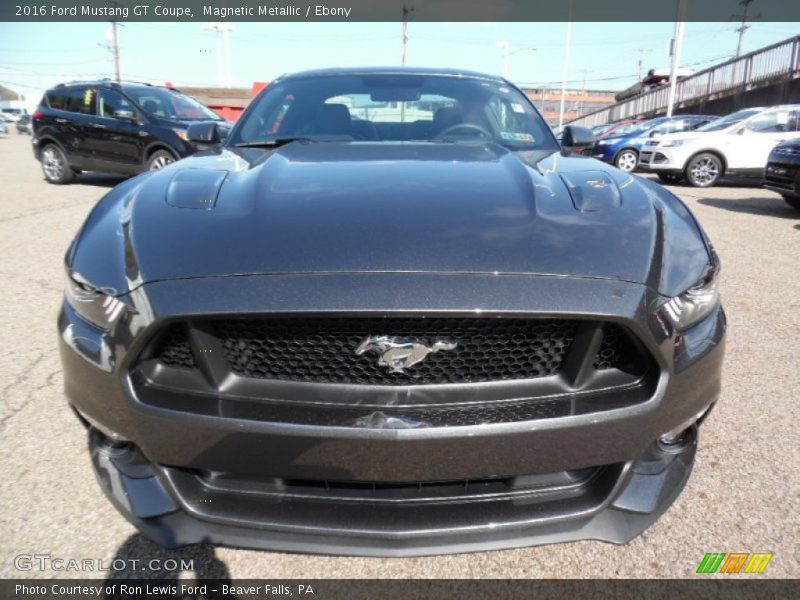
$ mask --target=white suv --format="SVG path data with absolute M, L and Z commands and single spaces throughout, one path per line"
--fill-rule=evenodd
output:
M 694 131 L 664 135 L 656 139 L 647 140 L 641 149 L 639 168 L 657 173 L 662 181 L 673 183 L 685 178 L 692 186 L 707 187 L 716 184 L 722 175 L 762 176 L 771 150 L 782 141 L 800 136 L 800 105 L 784 105 L 768 108 L 752 108 L 739 111 L 713 121 Z

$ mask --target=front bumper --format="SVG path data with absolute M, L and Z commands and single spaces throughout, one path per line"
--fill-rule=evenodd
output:
M 158 542 L 171 547 L 201 541 L 284 550 L 395 556 L 485 549 L 594 538 L 623 544 L 649 526 L 679 494 L 690 472 L 695 446 L 694 432 L 675 448 L 664 449 L 658 438 L 705 413 L 719 396 L 725 325 L 722 308 L 683 336 L 662 329 L 645 310 L 655 299 L 647 287 L 620 282 L 544 277 L 397 275 L 324 275 L 330 294 L 319 296 L 320 276 L 261 276 L 153 283 L 140 288 L 135 304 L 148 308 L 126 316 L 110 336 L 90 329 L 65 305 L 59 320 L 66 392 L 71 403 L 87 424 L 131 446 L 114 450 L 94 433 L 91 446 L 98 478 L 114 504 L 130 520 Z M 141 339 L 168 320 L 187 315 L 226 315 L 234 303 L 238 313 L 365 313 L 384 315 L 410 312 L 467 314 L 487 305 L 500 315 L 561 315 L 602 317 L 629 326 L 657 360 L 658 370 L 646 400 L 608 410 L 513 422 L 413 429 L 306 425 L 229 416 L 223 401 L 217 414 L 201 414 L 142 403 L 128 374 Z M 398 390 L 405 400 L 420 401 L 425 391 Z M 440 293 L 421 296 L 418 291 L 434 285 Z M 423 495 L 410 495 L 414 485 Z M 470 393 L 486 384 L 473 384 Z
M 90 435 L 90 451 L 97 478 L 106 496 L 121 513 L 144 534 L 165 547 L 173 548 L 195 543 L 208 543 L 282 551 L 365 556 L 409 556 L 490 550 L 587 539 L 623 544 L 640 534 L 664 512 L 681 492 L 691 473 L 697 442 L 697 426 L 691 427 L 679 443 L 669 447 L 655 442 L 641 459 L 610 468 L 586 480 L 554 490 L 534 489 L 487 495 L 478 501 L 429 498 L 416 502 L 381 502 L 369 497 L 322 499 L 320 494 L 277 494 L 254 489 L 239 493 L 207 485 L 201 477 L 147 462 L 133 446 L 114 447 L 94 429 Z
M 611 145 L 601 145 L 595 144 L 593 151 L 591 155 L 594 158 L 610 164 L 612 163 L 616 155 L 617 146 Z
M 763 183 L 764 187 L 783 195 L 796 198 L 800 198 L 800 160 L 791 161 L 773 160 L 767 164 Z
M 686 152 L 680 147 L 663 147 L 659 145 L 651 145 L 645 144 L 640 153 L 638 167 L 643 170 L 655 172 L 674 173 L 678 173 L 682 172 L 686 159 Z

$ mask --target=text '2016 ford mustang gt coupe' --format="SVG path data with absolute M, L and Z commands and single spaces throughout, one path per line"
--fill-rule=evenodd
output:
M 414 69 L 350 69 L 308 72 L 277 79 L 256 98 L 224 141 L 215 122 L 193 124 L 186 135 L 206 150 L 159 171 L 144 173 L 117 186 L 96 204 L 66 255 L 67 289 L 58 324 L 67 398 L 89 431 L 90 454 L 101 486 L 115 507 L 144 533 L 167 547 L 204 542 L 290 551 L 392 556 L 457 552 L 584 539 L 626 543 L 654 522 L 678 496 L 692 469 L 699 425 L 719 396 L 726 320 L 717 295 L 719 260 L 699 224 L 678 197 L 656 184 L 576 153 L 594 143 L 589 131 L 568 126 L 561 147 L 525 95 L 504 79 L 467 72 Z

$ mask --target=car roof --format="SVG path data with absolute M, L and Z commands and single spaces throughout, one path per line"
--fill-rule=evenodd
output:
M 359 75 L 432 75 L 473 78 L 498 82 L 507 82 L 503 77 L 470 70 L 443 68 L 417 67 L 408 66 L 404 67 L 392 66 L 384 67 L 366 67 L 328 68 L 309 70 L 281 75 L 277 80 L 287 80 L 305 78 L 334 76 Z
M 79 80 L 60 83 L 48 89 L 48 91 L 63 88 L 85 86 L 119 88 L 151 88 L 174 89 L 154 84 L 144 82 L 126 81 L 117 82 L 110 79 L 101 79 L 99 80 Z

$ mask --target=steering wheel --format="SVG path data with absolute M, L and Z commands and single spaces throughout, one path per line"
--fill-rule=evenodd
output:
M 439 132 L 435 137 L 435 139 L 439 139 L 459 130 L 475 131 L 483 137 L 491 139 L 494 136 L 480 126 L 468 123 L 462 123 L 450 126 Z

